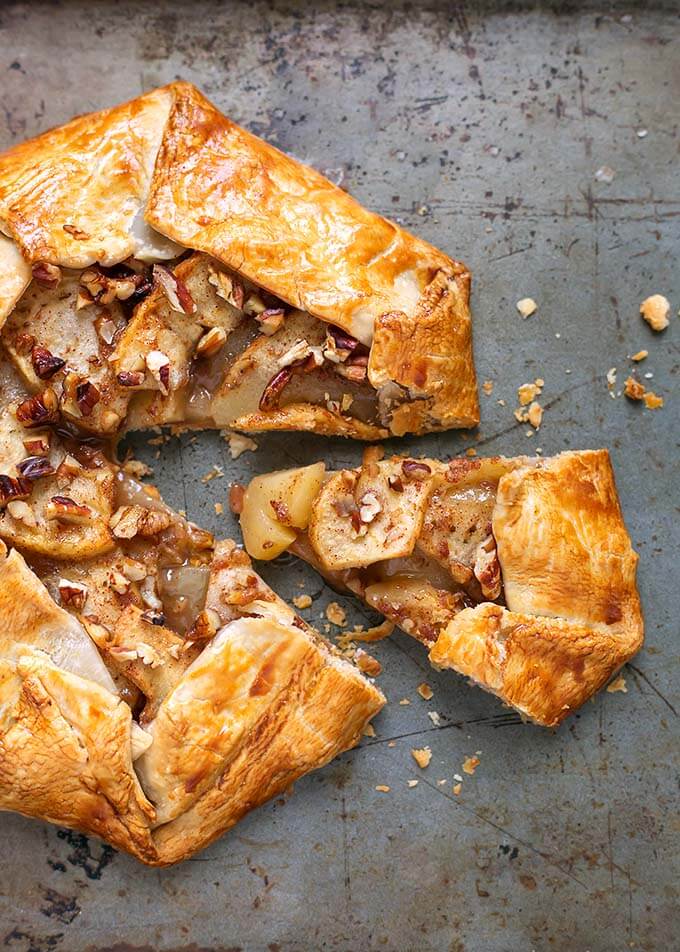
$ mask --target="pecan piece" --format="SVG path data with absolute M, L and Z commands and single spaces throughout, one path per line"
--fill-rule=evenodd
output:
M 227 337 L 226 331 L 220 327 L 213 327 L 204 334 L 198 342 L 195 349 L 195 353 L 196 357 L 205 359 L 214 356 L 225 344 Z
M 411 460 L 404 460 L 401 467 L 403 475 L 408 479 L 418 481 L 422 481 L 428 478 L 431 474 L 431 470 L 430 466 L 422 462 Z
M 57 422 L 59 418 L 59 403 L 56 393 L 50 387 L 40 393 L 28 398 L 17 407 L 16 418 L 21 424 L 27 428 L 42 426 L 48 423 Z
M 232 512 L 237 515 L 240 515 L 243 509 L 243 503 L 245 491 L 245 487 L 241 484 L 237 483 L 232 483 L 229 489 L 229 505 Z
M 475 576 L 479 582 L 483 596 L 488 599 L 493 600 L 497 599 L 501 593 L 501 570 L 494 536 L 491 532 L 484 541 L 478 546 L 473 571 Z
M 284 367 L 275 374 L 270 380 L 263 391 L 259 404 L 259 410 L 266 411 L 276 409 L 283 391 L 290 381 L 293 375 L 292 371 L 289 367 Z
M 58 495 L 51 498 L 45 507 L 45 518 L 49 520 L 56 520 L 67 524 L 78 525 L 85 525 L 93 521 L 94 515 L 92 510 L 89 506 L 76 503 L 72 498 L 65 496 Z
M 136 293 L 138 285 L 137 276 L 133 274 L 118 276 L 113 276 L 108 274 L 100 268 L 92 266 L 83 271 L 80 278 L 80 283 L 83 290 L 79 294 L 77 309 L 92 303 L 103 305 L 109 304 L 116 300 L 128 300 Z
M 53 475 L 56 470 L 47 457 L 37 455 L 35 456 L 29 456 L 17 464 L 17 470 L 21 476 L 29 480 L 34 480 Z
M 117 374 L 117 381 L 120 386 L 128 388 L 139 387 L 144 383 L 146 374 L 142 371 L 123 371 Z
M 50 431 L 43 433 L 33 435 L 31 439 L 23 441 L 25 449 L 29 456 L 45 456 L 49 452 L 51 439 Z
M 277 332 L 283 324 L 285 317 L 285 312 L 283 308 L 267 308 L 260 313 L 255 315 L 256 320 L 260 326 L 260 329 L 263 334 L 270 336 Z
M 21 477 L 15 478 L 4 474 L 0 474 L 0 507 L 4 507 L 10 502 L 14 500 L 25 500 L 31 495 L 32 489 L 32 484 L 30 480 Z
M 80 612 L 84 608 L 88 592 L 87 587 L 83 584 L 71 581 L 61 577 L 58 582 L 58 588 L 61 605 L 65 607 L 72 608 L 76 611 Z
M 42 286 L 49 289 L 55 289 L 59 284 L 61 280 L 61 270 L 58 266 L 45 262 L 37 262 L 32 267 L 32 275 L 35 281 Z
M 182 314 L 193 314 L 196 310 L 196 305 L 184 282 L 168 268 L 156 263 L 153 267 L 153 277 L 156 284 L 161 287 L 172 309 Z
M 187 633 L 187 639 L 193 642 L 206 642 L 212 639 L 221 626 L 222 622 L 218 613 L 212 609 L 204 609 L 197 616 L 191 628 Z
M 97 387 L 88 381 L 83 381 L 77 384 L 75 392 L 75 399 L 79 410 L 83 417 L 90 416 L 95 406 L 101 399 L 101 394 Z
M 171 523 L 170 514 L 162 510 L 151 510 L 138 505 L 121 506 L 112 516 L 109 523 L 115 537 L 122 539 L 129 539 L 139 535 L 143 537 L 149 537 L 155 535 L 169 527 Z
M 156 381 L 158 382 L 160 391 L 164 395 L 169 394 L 170 368 L 170 361 L 166 354 L 160 351 L 152 350 L 147 354 L 145 359 L 147 367 Z
M 340 329 L 334 325 L 329 325 L 327 332 L 326 341 L 324 345 L 324 357 L 334 363 L 342 363 L 360 346 L 360 342 L 355 338 Z
M 33 528 L 38 524 L 32 508 L 24 500 L 10 500 L 7 504 L 7 511 L 12 518 L 23 523 L 27 526 Z
M 218 270 L 210 266 L 208 281 L 216 290 L 217 295 L 239 310 L 243 310 L 245 299 L 245 290 L 243 284 L 237 277 Z
M 51 378 L 53 376 L 65 366 L 65 360 L 54 355 L 47 349 L 39 345 L 32 347 L 31 356 L 31 360 L 34 371 L 39 379 L 44 380 Z

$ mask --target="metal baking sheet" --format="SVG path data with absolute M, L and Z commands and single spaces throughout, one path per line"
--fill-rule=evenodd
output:
M 84 2 L 4 2 L 0 7 L 0 146 L 4 147 L 79 113 L 119 101 L 180 76 L 195 82 L 234 119 L 336 179 L 367 203 L 464 260 L 473 268 L 475 353 L 480 381 L 493 380 L 478 432 L 442 434 L 408 442 L 409 452 L 511 454 L 606 445 L 611 449 L 627 523 L 641 557 L 640 580 L 647 625 L 647 645 L 624 673 L 627 693 L 603 693 L 554 733 L 524 725 L 496 701 L 455 676 L 432 672 L 420 647 L 401 634 L 376 647 L 389 706 L 376 722 L 377 736 L 296 785 L 295 796 L 268 804 L 195 859 L 167 871 L 148 870 L 93 840 L 11 815 L 0 816 L 3 860 L 0 876 L 0 947 L 17 952 L 177 952 L 339 950 L 435 950 L 462 952 L 670 950 L 678 944 L 678 668 L 677 403 L 680 211 L 677 171 L 680 117 L 680 42 L 677 5 L 566 5 L 339 3 Z M 332 465 L 356 464 L 362 448 L 353 442 L 283 434 L 258 437 L 259 450 L 232 462 L 219 434 L 203 434 L 154 447 L 135 441 L 169 501 L 221 535 L 238 532 L 232 516 L 214 513 L 229 484 L 260 470 L 324 458 Z M 342 601 L 351 623 L 365 623 L 364 611 L 327 589 L 312 572 L 292 560 L 265 566 L 262 574 L 287 598 L 304 591 L 315 597 L 307 616 L 318 623 L 329 600 Z M 616 366 L 618 395 L 635 351 L 650 350 L 640 369 L 667 405 L 654 413 L 607 393 L 606 372 Z M 517 386 L 540 375 L 545 381 L 543 426 L 531 439 L 513 417 Z M 659 291 L 673 303 L 672 327 L 654 336 L 637 314 L 641 299 Z M 409 749 L 430 744 L 433 763 L 420 773 Z M 538 312 L 522 322 L 514 303 L 527 295 L 537 300 Z M 475 775 L 462 772 L 463 760 L 480 750 Z M 604 164 L 617 173 L 609 185 L 593 177 Z M 424 679 L 435 689 L 428 703 L 415 690 Z M 215 463 L 225 477 L 200 482 Z M 455 773 L 465 777 L 460 796 L 451 791 Z

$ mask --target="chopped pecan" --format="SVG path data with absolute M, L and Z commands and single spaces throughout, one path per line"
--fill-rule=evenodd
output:
M 268 308 L 254 316 L 258 323 L 263 334 L 270 336 L 277 332 L 284 323 L 285 315 L 285 310 L 282 308 Z
M 396 474 L 390 474 L 388 477 L 388 484 L 393 491 L 400 493 L 404 492 L 404 488 L 402 480 L 400 476 Z
M 370 524 L 382 510 L 382 504 L 374 492 L 369 491 L 364 494 L 359 501 L 359 516 L 361 523 Z
M 30 480 L 22 477 L 16 478 L 4 474 L 0 474 L 0 507 L 5 507 L 11 500 L 25 500 L 31 495 L 32 489 L 32 484 Z
M 226 331 L 220 327 L 213 327 L 204 334 L 198 342 L 195 349 L 195 355 L 199 358 L 206 358 L 213 357 L 225 344 L 227 337 Z
M 101 394 L 97 387 L 88 381 L 84 381 L 77 384 L 75 394 L 76 403 L 83 417 L 90 416 L 94 407 L 101 400 Z
M 218 270 L 210 266 L 209 271 L 209 282 L 216 290 L 217 295 L 241 311 L 243 309 L 245 300 L 245 290 L 243 284 L 237 277 Z
M 219 614 L 212 609 L 203 609 L 196 618 L 191 628 L 187 633 L 187 639 L 193 642 L 205 642 L 211 640 L 219 629 L 222 623 Z
M 194 549 L 201 551 L 213 550 L 215 543 L 213 534 L 199 527 L 191 522 L 187 522 L 187 529 L 188 535 Z
M 12 518 L 23 523 L 29 527 L 36 527 L 37 521 L 33 510 L 24 500 L 10 500 L 7 504 L 7 511 Z
M 408 479 L 419 481 L 427 479 L 431 474 L 431 470 L 430 466 L 422 462 L 411 460 L 404 460 L 401 467 L 403 475 Z
M 94 266 L 84 270 L 80 277 L 80 283 L 84 291 L 79 294 L 79 300 L 77 304 L 77 309 L 90 303 L 96 303 L 100 305 L 106 305 L 111 303 L 115 300 L 128 300 L 136 293 L 138 283 L 134 274 L 128 274 L 121 276 L 113 276 L 98 267 Z
M 51 439 L 49 431 L 44 432 L 46 433 L 36 434 L 30 439 L 22 441 L 27 452 L 31 456 L 45 456 L 49 452 Z
M 256 316 L 262 313 L 266 310 L 266 305 L 261 296 L 255 292 L 251 292 L 244 302 L 243 309 L 246 314 L 250 316 Z
M 25 355 L 30 353 L 35 345 L 36 341 L 34 336 L 26 333 L 18 333 L 14 340 L 14 349 L 18 355 Z
M 69 497 L 59 495 L 51 498 L 45 507 L 45 518 L 49 520 L 56 520 L 64 523 L 76 525 L 84 525 L 93 521 L 94 515 L 92 509 L 88 506 L 79 504 Z
M 21 476 L 30 480 L 34 480 L 53 475 L 56 470 L 47 457 L 37 455 L 28 457 L 17 464 L 17 470 Z
M 328 325 L 326 340 L 324 347 L 324 357 L 334 363 L 342 363 L 361 345 L 358 340 L 334 325 Z
M 137 505 L 119 507 L 111 517 L 109 524 L 116 538 L 129 539 L 136 536 L 149 537 L 155 535 L 169 527 L 171 523 L 171 517 L 169 513 L 163 510 L 153 510 Z
M 40 393 L 28 398 L 17 407 L 16 418 L 21 424 L 27 428 L 42 426 L 48 423 L 57 422 L 59 418 L 59 403 L 56 393 L 50 387 Z
M 183 314 L 193 314 L 196 310 L 196 305 L 184 282 L 168 268 L 157 263 L 153 267 L 153 279 L 162 289 L 172 309 Z
M 146 374 L 142 371 L 123 371 L 117 374 L 117 381 L 120 386 L 128 388 L 139 387 L 144 383 Z
M 275 374 L 270 380 L 264 389 L 259 404 L 259 409 L 263 411 L 276 409 L 283 391 L 290 381 L 293 375 L 292 369 L 284 367 Z
M 45 262 L 37 262 L 32 267 L 32 275 L 35 281 L 42 286 L 49 289 L 55 289 L 59 284 L 61 280 L 61 270 L 58 266 Z
M 306 340 L 299 338 L 292 345 L 282 356 L 278 358 L 277 363 L 279 367 L 284 368 L 303 360 L 310 354 L 311 350 L 309 343 Z
M 478 546 L 473 571 L 475 576 L 479 582 L 484 597 L 494 601 L 501 595 L 501 570 L 494 536 L 491 532 L 486 539 Z
M 367 373 L 368 357 L 361 355 L 345 363 L 341 363 L 336 366 L 336 372 L 344 378 L 356 383 L 361 383 L 366 379 Z
M 65 366 L 65 360 L 54 355 L 47 349 L 41 346 L 37 345 L 32 348 L 31 355 L 31 360 L 34 371 L 39 379 L 44 380 L 51 378 L 53 376 Z
M 61 577 L 58 582 L 58 588 L 61 605 L 71 608 L 79 612 L 83 610 L 87 597 L 88 592 L 87 587 L 83 584 L 71 581 Z
M 170 361 L 166 354 L 160 351 L 152 350 L 146 356 L 146 365 L 154 378 L 158 382 L 160 391 L 164 395 L 169 394 L 170 368 Z

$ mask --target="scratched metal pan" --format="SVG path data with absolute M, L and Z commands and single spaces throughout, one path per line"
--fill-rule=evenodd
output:
M 337 180 L 368 204 L 466 261 L 473 271 L 475 353 L 480 382 L 491 379 L 494 393 L 482 396 L 482 422 L 477 432 L 434 435 L 389 447 L 449 456 L 473 446 L 480 452 L 512 454 L 606 445 L 611 450 L 628 527 L 641 557 L 640 581 L 647 623 L 647 645 L 624 673 L 627 693 L 603 693 L 554 733 L 523 725 L 499 703 L 451 674 L 431 672 L 419 646 L 399 634 L 376 647 L 389 706 L 376 722 L 377 736 L 298 784 L 293 797 L 268 804 L 195 859 L 171 870 L 148 870 L 93 840 L 14 816 L 1 815 L 0 946 L 18 952 L 261 950 L 449 950 L 477 952 L 667 950 L 677 945 L 678 882 L 677 765 L 678 708 L 677 597 L 677 401 L 680 211 L 677 171 L 680 119 L 680 41 L 676 6 L 578 7 L 557 14 L 535 2 L 524 11 L 505 4 L 287 3 L 79 2 L 4 3 L 0 6 L 1 148 L 84 111 L 119 101 L 180 76 L 195 82 L 234 119 Z M 207 434 L 137 447 L 169 501 L 220 534 L 237 533 L 233 518 L 214 513 L 230 482 L 260 470 L 324 458 L 332 465 L 356 464 L 362 448 L 351 442 L 285 434 L 258 437 L 259 450 L 232 462 L 220 436 Z M 285 598 L 306 591 L 315 599 L 306 616 L 318 623 L 328 602 L 339 598 L 302 565 L 284 560 L 264 567 L 265 576 Z M 667 406 L 652 413 L 618 395 L 634 352 L 650 350 L 642 368 Z M 544 377 L 545 423 L 532 438 L 513 417 L 518 385 Z M 673 327 L 656 337 L 637 315 L 641 299 L 657 291 L 673 302 Z M 429 744 L 434 755 L 428 771 L 418 772 L 409 749 Z M 537 314 L 522 322 L 514 303 L 527 295 L 539 302 Z M 350 623 L 366 623 L 364 610 L 342 598 Z M 461 771 L 465 758 L 481 750 L 474 776 Z M 425 678 L 435 691 L 428 703 L 415 690 Z M 615 399 L 608 395 L 606 373 L 617 367 Z M 609 185 L 594 176 L 605 165 L 616 173 Z M 213 463 L 226 475 L 202 484 Z M 454 773 L 465 777 L 459 796 L 453 794 Z

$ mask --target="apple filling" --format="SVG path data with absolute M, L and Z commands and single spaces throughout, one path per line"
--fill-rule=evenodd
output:
M 499 478 L 516 463 L 504 460 L 455 460 L 447 464 L 435 460 L 383 459 L 375 448 L 366 451 L 361 469 L 326 473 L 322 464 L 255 477 L 237 502 L 246 549 L 254 558 L 271 559 L 287 549 L 309 562 L 335 586 L 353 591 L 386 617 L 423 642 L 433 643 L 441 629 L 461 610 L 482 602 L 504 603 L 501 571 L 492 529 L 492 518 Z

